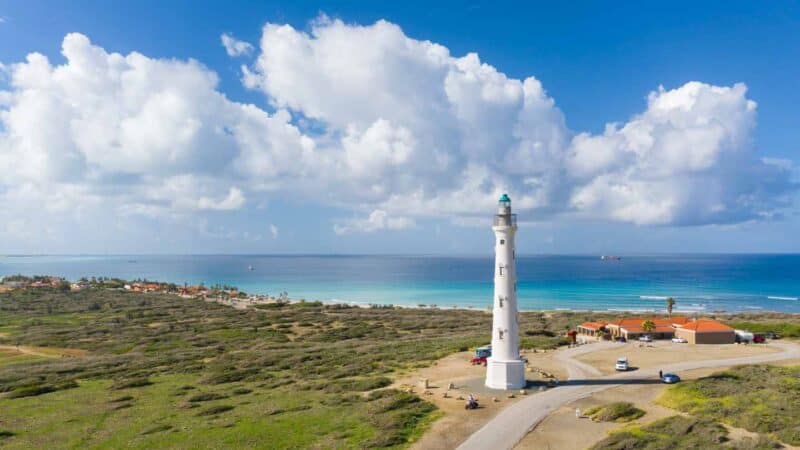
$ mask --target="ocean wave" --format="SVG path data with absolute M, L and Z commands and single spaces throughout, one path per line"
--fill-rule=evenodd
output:
M 665 296 L 660 296 L 644 295 L 640 295 L 639 297 L 640 299 L 655 300 L 665 300 L 669 297 Z
M 775 296 L 767 296 L 768 299 L 775 300 L 790 300 L 797 301 L 798 299 L 798 297 L 793 297 Z

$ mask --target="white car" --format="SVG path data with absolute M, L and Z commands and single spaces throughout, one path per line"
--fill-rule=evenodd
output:
M 627 357 L 622 357 L 618 358 L 615 365 L 615 369 L 618 371 L 627 371 L 629 368 Z
M 638 340 L 642 342 L 652 342 L 652 337 L 648 335 L 642 335 Z
M 685 338 L 679 337 L 675 337 L 671 339 L 673 343 L 686 343 L 688 342 Z

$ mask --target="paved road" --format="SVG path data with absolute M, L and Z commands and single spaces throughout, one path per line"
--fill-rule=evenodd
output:
M 607 343 L 597 343 L 566 350 L 557 358 L 566 363 L 571 380 L 557 388 L 533 395 L 517 402 L 502 411 L 460 445 L 458 450 L 511 449 L 529 432 L 553 411 L 566 404 L 600 391 L 624 384 L 647 382 L 656 378 L 658 374 L 656 369 L 643 369 L 630 373 L 624 373 L 600 377 L 586 377 L 587 373 L 597 374 L 597 369 L 572 359 L 579 354 L 600 349 Z M 800 359 L 800 345 L 783 342 L 769 344 L 783 350 L 782 352 L 727 359 L 685 362 L 671 366 L 671 370 L 675 372 L 706 368 L 716 368 L 744 364 L 753 364 L 771 362 L 789 359 Z

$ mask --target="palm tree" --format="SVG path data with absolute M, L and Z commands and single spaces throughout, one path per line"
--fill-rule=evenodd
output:
M 674 298 L 670 297 L 669 296 L 666 300 L 668 314 L 671 316 L 673 309 L 674 306 L 676 302 L 675 302 Z
M 651 333 L 656 327 L 655 323 L 651 320 L 647 319 L 649 320 L 645 320 L 642 324 L 642 329 L 647 333 Z

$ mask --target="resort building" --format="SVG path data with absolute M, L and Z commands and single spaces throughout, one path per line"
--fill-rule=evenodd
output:
M 715 320 L 707 319 L 691 320 L 686 317 L 677 316 L 675 317 L 651 317 L 625 318 L 612 322 L 585 322 L 577 327 L 578 336 L 600 339 L 606 338 L 611 339 L 621 337 L 627 340 L 635 340 L 647 334 L 654 339 L 670 339 L 674 337 L 681 337 L 694 344 L 712 344 L 735 343 L 735 333 L 733 329 Z M 656 326 L 651 330 L 646 331 L 643 326 L 644 321 L 651 321 Z
M 686 339 L 688 343 L 695 344 L 730 344 L 735 342 L 735 330 L 732 328 L 717 321 L 708 319 L 700 319 L 686 324 L 677 329 L 675 335 L 682 338 Z

